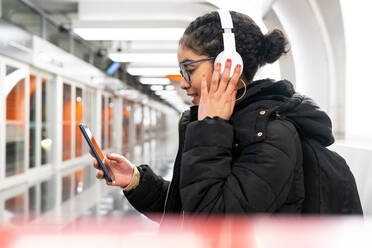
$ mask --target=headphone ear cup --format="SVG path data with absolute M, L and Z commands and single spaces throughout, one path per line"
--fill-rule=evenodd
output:
M 216 64 L 219 63 L 221 64 L 221 74 L 225 65 L 225 60 L 223 60 L 224 51 L 223 51 L 217 55 L 214 62 L 214 67 L 216 67 Z
M 239 76 L 242 74 L 243 70 L 243 61 L 240 55 L 240 54 L 235 51 L 230 52 L 224 51 L 221 52 L 221 53 L 217 55 L 216 59 L 215 60 L 214 65 L 215 67 L 217 63 L 220 63 L 221 65 L 221 69 L 220 74 L 222 75 L 223 72 L 225 67 L 226 60 L 229 58 L 232 60 L 232 64 L 230 72 L 229 78 L 231 78 L 234 72 L 236 65 L 240 64 L 241 66 L 241 70 Z

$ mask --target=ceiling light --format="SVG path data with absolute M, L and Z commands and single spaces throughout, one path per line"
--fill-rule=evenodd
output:
M 165 88 L 161 85 L 154 85 L 149 88 L 154 91 L 162 90 Z
M 177 65 L 178 64 L 177 59 L 177 54 L 173 53 L 123 53 L 117 52 L 119 53 L 111 53 L 108 55 L 111 60 L 118 62 L 129 62 L 134 63 L 132 62 L 141 63 L 151 62 L 155 61 L 157 63 L 171 63 L 175 65 Z
M 183 28 L 111 28 L 109 27 L 105 28 L 83 27 L 77 27 L 73 29 L 75 33 L 85 40 L 136 40 L 140 41 L 149 40 L 179 40 L 183 33 L 185 29 Z
M 170 83 L 169 79 L 165 78 L 140 78 L 139 80 L 142 84 L 149 85 L 155 84 L 158 85 L 165 85 L 170 84 Z
M 166 90 L 173 90 L 176 88 L 172 85 L 168 85 L 167 87 L 166 85 Z
M 172 95 L 177 96 L 177 92 L 174 90 L 175 91 L 161 90 L 157 90 L 159 91 L 155 91 L 155 94 L 160 96 L 167 95 L 167 96 Z
M 134 68 L 131 67 L 126 69 L 129 74 L 141 76 L 164 76 L 170 74 L 179 74 L 179 68 L 177 67 L 162 67 L 158 68 L 154 67 L 146 67 L 140 68 L 142 67 Z

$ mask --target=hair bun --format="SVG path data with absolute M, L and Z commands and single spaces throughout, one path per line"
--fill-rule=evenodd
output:
M 288 42 L 285 36 L 282 31 L 278 29 L 275 29 L 265 35 L 264 38 L 262 45 L 261 53 L 262 61 L 261 65 L 265 64 L 266 63 L 272 63 L 279 59 L 282 55 L 287 53 L 288 51 L 286 47 L 287 47 Z

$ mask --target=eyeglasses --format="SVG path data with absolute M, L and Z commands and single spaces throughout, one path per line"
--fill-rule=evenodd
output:
M 192 64 L 200 62 L 207 61 L 215 59 L 215 57 L 209 57 L 207 58 L 206 58 L 190 61 L 185 62 L 180 64 L 180 73 L 182 77 L 183 77 L 186 82 L 190 83 L 191 80 L 189 71 L 186 68 L 186 66 Z

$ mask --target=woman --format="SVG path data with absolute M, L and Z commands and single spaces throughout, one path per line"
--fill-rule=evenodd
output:
M 245 15 L 231 11 L 235 35 L 236 49 L 243 59 L 244 69 L 240 77 L 241 67 L 231 68 L 231 61 L 227 60 L 224 69 L 218 64 L 214 67 L 214 58 L 224 49 L 220 19 L 217 12 L 209 13 L 196 19 L 188 26 L 179 42 L 178 57 L 183 76 L 181 86 L 192 98 L 193 106 L 182 114 L 179 125 L 179 149 L 175 162 L 172 181 L 169 182 L 154 174 L 148 165 L 134 166 L 122 156 L 108 153 L 105 163 L 110 169 L 115 181 L 112 185 L 123 186 L 124 193 L 132 205 L 138 210 L 157 221 L 161 219 L 161 215 L 151 215 L 151 213 L 175 214 L 218 213 L 301 213 L 304 196 L 301 143 L 295 127 L 288 121 L 275 117 L 275 107 L 280 102 L 290 101 L 294 93 L 293 85 L 286 80 L 275 82 L 270 79 L 255 81 L 253 79 L 258 69 L 268 63 L 272 63 L 287 52 L 287 40 L 279 29 L 264 35 L 252 19 Z M 306 109 L 306 115 L 302 116 L 302 124 L 317 122 L 318 129 L 305 128 L 311 137 L 333 141 L 329 117 L 308 99 L 295 107 L 290 114 L 301 116 Z M 97 178 L 104 178 L 101 169 L 97 174 Z M 234 74 L 229 81 L 230 70 L 234 70 Z M 312 112 L 317 113 L 317 118 L 313 118 Z

